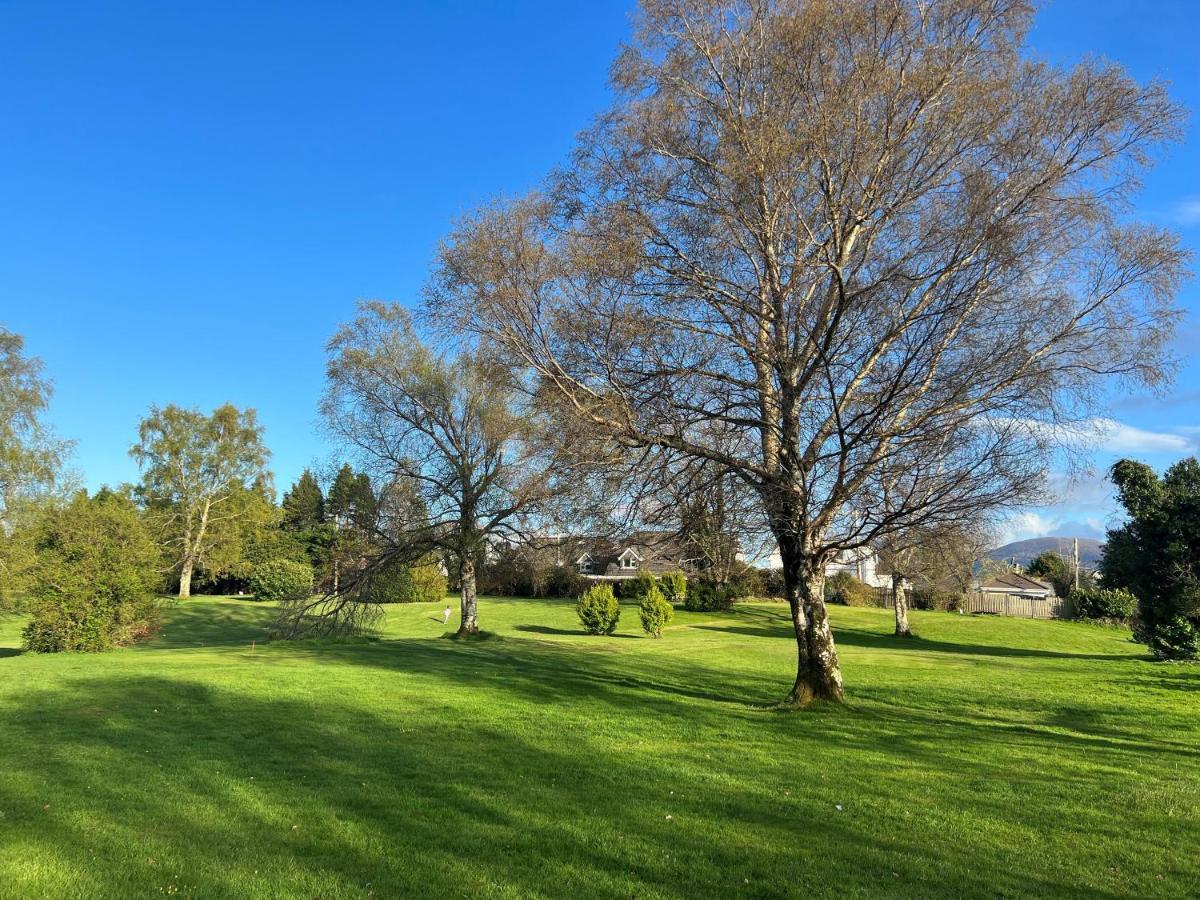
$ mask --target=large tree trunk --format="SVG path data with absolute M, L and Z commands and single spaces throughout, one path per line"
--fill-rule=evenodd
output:
M 824 569 L 821 561 L 804 552 L 797 540 L 785 539 L 779 542 L 784 565 L 784 580 L 797 642 L 798 662 L 795 683 L 784 704 L 796 708 L 804 707 L 816 700 L 843 701 L 844 696 L 839 662 L 824 600 Z
M 892 577 L 892 590 L 895 615 L 895 635 L 902 637 L 913 637 L 908 621 L 907 589 L 903 575 L 893 572 Z
M 190 554 L 184 558 L 181 569 L 178 596 L 179 599 L 186 599 L 190 597 L 191 585 L 194 569 L 194 560 Z
M 458 634 L 478 634 L 475 560 L 469 552 L 461 557 L 460 574 L 461 606 L 461 621 Z

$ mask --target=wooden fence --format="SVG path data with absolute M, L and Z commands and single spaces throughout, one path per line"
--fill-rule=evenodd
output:
M 1000 615 L 1044 619 L 1069 617 L 1071 613 L 1068 602 L 1060 597 L 1034 598 L 1018 595 L 987 592 L 965 594 L 960 601 L 960 608 L 966 613 L 986 613 Z
M 1069 602 L 1063 598 L 1055 597 L 1040 599 L 1013 594 L 990 592 L 972 592 L 957 596 L 956 607 L 962 613 L 977 613 L 1043 619 L 1072 617 L 1073 611 Z M 892 603 L 891 587 L 882 586 L 875 589 L 875 601 L 878 606 L 891 608 Z M 921 609 L 925 605 L 910 592 L 910 608 Z

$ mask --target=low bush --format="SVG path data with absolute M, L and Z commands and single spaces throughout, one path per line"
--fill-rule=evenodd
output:
M 577 602 L 576 610 L 583 628 L 587 633 L 595 635 L 611 635 L 616 629 L 620 616 L 620 607 L 611 586 L 607 584 L 596 584 L 585 591 Z
M 879 605 L 875 588 L 868 585 L 846 572 L 837 572 L 825 580 L 825 598 L 827 602 L 856 607 L 873 607 Z
M 667 601 L 659 588 L 655 586 L 640 599 L 639 606 L 639 613 L 643 630 L 648 634 L 654 637 L 661 637 L 662 630 L 673 618 L 674 610 L 671 604 Z
M 1142 625 L 1135 623 L 1134 638 L 1142 643 L 1146 643 L 1157 658 L 1164 660 L 1191 660 L 1200 655 L 1200 631 L 1186 617 L 1176 616 L 1163 622 L 1159 622 L 1153 630 L 1147 629 Z
M 913 609 L 926 610 L 947 611 L 951 612 L 958 611 L 962 603 L 962 596 L 956 592 L 927 588 L 916 588 L 910 590 L 908 594 L 909 607 Z
M 737 590 L 733 585 L 704 581 L 694 581 L 689 584 L 684 605 L 687 610 L 704 612 L 725 611 L 731 608 L 737 594 Z
M 1133 615 L 1137 602 L 1135 597 L 1127 591 L 1118 589 L 1082 588 L 1070 593 L 1070 600 L 1073 605 L 1078 618 L 1127 621 Z
M 688 583 L 684 572 L 669 572 L 662 575 L 659 579 L 659 588 L 665 600 L 670 604 L 684 604 L 686 600 Z
M 783 568 L 775 568 L 764 571 L 761 577 L 761 596 L 769 598 L 786 598 L 786 589 Z
M 645 572 L 641 572 L 632 578 L 615 583 L 618 590 L 614 590 L 614 595 L 623 600 L 629 600 L 636 603 L 640 603 L 641 599 L 653 591 L 658 589 L 658 585 L 653 575 Z
M 734 600 L 765 595 L 766 571 L 747 565 L 742 565 L 739 570 L 732 573 L 727 583 L 731 596 Z
M 250 580 L 250 588 L 257 601 L 282 601 L 302 599 L 312 594 L 313 582 L 313 572 L 310 565 L 285 558 L 275 558 L 262 563 L 256 566 Z
M 439 602 L 445 598 L 449 580 L 433 554 L 412 565 L 393 565 L 369 576 L 362 588 L 363 599 L 369 602 L 385 604 L 425 602 Z

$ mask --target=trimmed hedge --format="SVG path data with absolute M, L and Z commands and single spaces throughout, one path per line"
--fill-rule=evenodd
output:
M 837 572 L 825 580 L 825 598 L 827 602 L 835 603 L 855 607 L 871 607 L 878 606 L 875 589 L 846 572 Z
M 394 565 L 374 575 L 365 587 L 364 599 L 370 602 L 384 604 L 426 602 L 439 602 L 446 597 L 448 579 L 435 558 L 431 556 L 412 566 Z

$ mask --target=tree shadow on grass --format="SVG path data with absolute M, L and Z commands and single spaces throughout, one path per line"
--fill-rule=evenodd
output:
M 566 728 L 526 705 L 501 716 L 471 715 L 470 695 L 456 695 L 449 707 L 441 682 L 459 683 L 462 656 L 420 657 L 425 680 L 406 689 L 393 712 L 378 711 L 319 681 L 268 697 L 197 681 L 150 676 L 80 679 L 57 689 L 32 690 L 5 708 L 0 838 L 7 827 L 42 865 L 1 869 L 18 896 L 46 893 L 46 871 L 57 871 L 78 896 L 142 896 L 182 879 L 187 894 L 229 896 L 657 895 L 665 897 L 744 893 L 754 895 L 1043 896 L 1080 894 L 1068 865 L 1030 872 L 1021 847 L 985 842 L 968 853 L 942 831 L 944 824 L 905 818 L 883 828 L 871 815 L 836 814 L 822 787 L 799 779 L 787 759 L 811 758 L 850 736 L 878 752 L 893 753 L 893 739 L 858 717 L 834 720 L 759 717 L 756 740 L 773 747 L 781 763 L 751 765 L 727 751 L 704 763 L 704 751 L 737 725 L 722 708 L 692 709 L 686 722 L 665 733 L 658 703 L 637 691 L 622 691 L 629 740 L 675 741 L 673 754 L 633 754 L 604 729 Z M 1021 827 L 1023 812 L 1002 798 L 993 805 L 975 796 L 979 815 Z M 486 698 L 502 702 L 507 686 L 492 684 Z M 978 738 L 967 724 L 953 737 Z M 915 744 L 907 749 L 921 758 L 930 748 Z M 388 648 L 399 657 L 413 650 L 407 645 Z M 1117 896 L 1091 886 L 1090 896 Z
M 588 637 L 634 639 L 640 639 L 638 635 L 623 633 L 615 633 L 610 635 L 598 636 L 589 635 L 581 629 L 564 629 L 541 625 L 529 624 L 518 624 L 513 626 L 514 630 L 521 632 L 551 635 L 560 635 L 578 637 Z
M 22 649 L 18 647 L 14 647 L 0 646 L 0 658 L 12 657 L 17 656 L 22 654 Z
M 165 649 L 246 646 L 254 642 L 261 644 L 268 639 L 270 628 L 278 612 L 274 607 L 248 601 L 215 603 L 184 600 L 170 603 L 163 611 L 161 632 L 142 646 Z
M 833 628 L 835 641 L 838 645 L 877 649 L 927 651 L 971 655 L 1060 659 L 1128 660 L 1141 658 L 1127 654 L 1094 654 L 999 645 L 962 643 L 931 639 L 918 633 L 911 637 L 903 637 L 835 623 Z M 775 613 L 770 611 L 741 609 L 736 611 L 736 618 L 728 624 L 701 623 L 689 626 L 695 629 L 728 633 L 742 636 L 795 639 L 794 632 L 786 613 Z
M 960 643 L 931 639 L 918 634 L 916 640 L 850 627 L 834 627 L 835 641 L 841 645 L 880 649 L 910 649 L 922 651 L 1001 657 L 1019 657 L 1074 660 L 1127 660 L 1135 658 L 1125 654 L 1082 653 L 1000 645 Z

